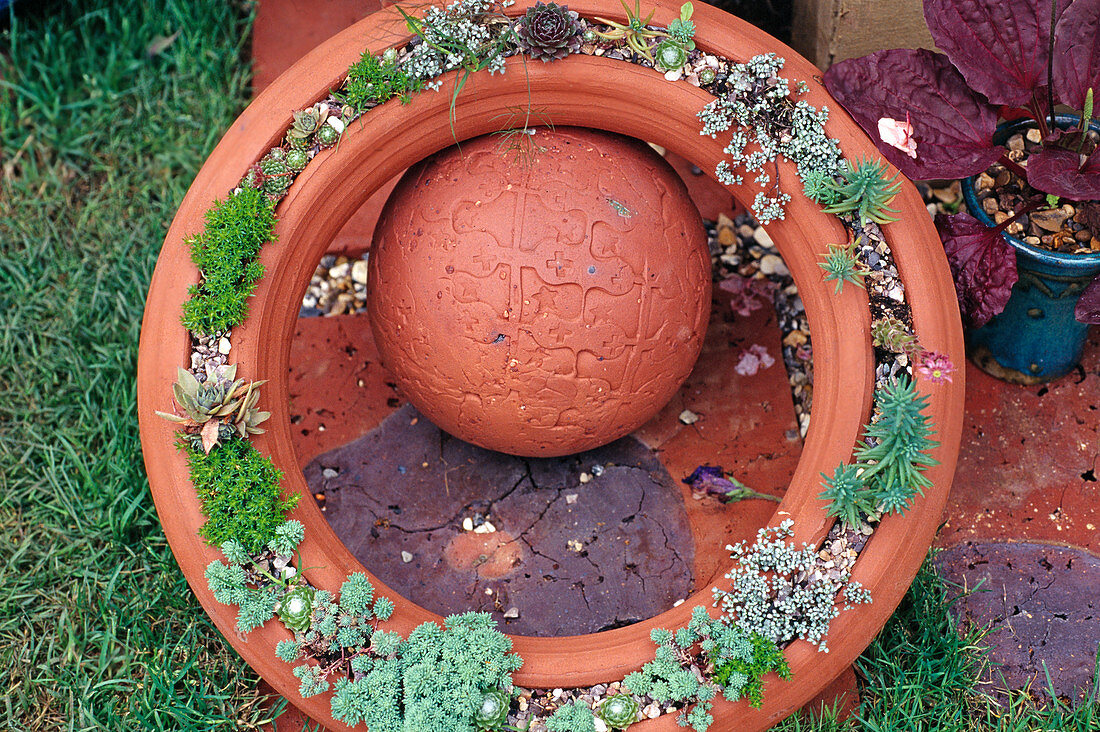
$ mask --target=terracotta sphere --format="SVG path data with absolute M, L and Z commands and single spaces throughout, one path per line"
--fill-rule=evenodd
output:
M 675 171 L 651 147 L 633 139 L 580 128 L 535 131 L 533 158 L 519 159 L 494 136 L 481 137 L 443 151 L 411 168 L 393 191 L 375 231 L 369 262 L 368 309 L 374 337 L 383 361 L 407 399 L 439 427 L 464 440 L 489 449 L 524 456 L 559 456 L 597 447 L 636 430 L 666 404 L 691 371 L 701 348 L 710 307 L 711 269 L 701 218 Z

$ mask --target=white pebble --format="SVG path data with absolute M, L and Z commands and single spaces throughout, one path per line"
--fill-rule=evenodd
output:
M 575 504 L 578 498 L 578 494 L 572 493 L 574 494 L 566 494 L 565 498 L 568 505 Z
M 463 519 L 462 526 L 463 530 L 468 531 L 472 531 L 474 527 L 472 519 L 468 517 Z
M 218 347 L 218 351 L 220 354 L 227 355 L 230 353 L 231 348 L 231 344 L 229 339 L 225 337 L 219 338 Z
M 759 227 L 754 230 L 753 235 L 754 240 L 763 247 L 770 248 L 774 246 L 773 240 L 763 227 Z
M 503 617 L 506 618 L 512 619 L 520 617 L 520 613 L 518 607 L 511 607 L 503 613 Z
M 592 479 L 592 475 L 586 472 L 582 472 L 579 477 L 580 483 L 585 484 L 589 483 Z
M 692 411 L 685 408 L 680 414 L 678 418 L 681 423 L 689 425 L 699 422 L 700 416 Z
M 767 254 L 760 260 L 760 271 L 766 275 L 771 275 L 784 276 L 789 275 L 789 271 L 785 264 L 779 256 L 772 254 Z M 763 231 L 761 228 L 759 231 Z
M 608 732 L 608 727 L 606 723 L 598 717 L 594 717 L 593 721 L 596 732 Z
M 405 563 L 410 563 L 414 558 L 413 554 L 407 551 L 402 551 L 401 554 L 402 561 Z
M 368 281 L 368 264 L 366 260 L 358 260 L 352 265 L 351 274 L 352 280 L 356 283 L 366 285 Z
M 322 477 L 325 479 L 331 479 L 336 477 L 340 474 L 337 470 L 330 468 L 325 468 L 322 472 Z

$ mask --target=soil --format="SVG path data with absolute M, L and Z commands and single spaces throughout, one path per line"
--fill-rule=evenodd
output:
M 1021 217 L 1007 226 L 1006 232 L 1033 246 L 1056 252 L 1082 254 L 1100 251 L 1100 202 L 1063 202 L 1059 206 L 1039 209 Z M 997 224 L 1004 223 L 1036 196 L 1043 194 L 1030 187 L 1021 177 L 998 161 L 976 178 L 975 189 L 982 208 Z M 1040 137 L 1037 128 L 1014 134 L 1006 141 L 1006 154 L 1010 160 L 1026 165 L 1027 157 L 1040 148 Z

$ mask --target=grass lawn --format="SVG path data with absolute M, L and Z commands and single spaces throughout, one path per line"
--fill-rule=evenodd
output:
M 262 708 L 256 678 L 227 646 L 198 606 L 171 555 L 155 514 L 141 463 L 134 388 L 138 334 L 146 288 L 167 226 L 198 167 L 248 98 L 249 6 L 222 0 L 101 0 L 85 2 L 17 3 L 18 16 L 0 31 L 0 546 L 0 718 L 13 730 L 201 730 L 258 728 L 272 712 Z M 982 658 L 975 637 L 959 638 L 946 614 L 945 589 L 931 572 L 923 572 L 897 616 L 859 662 L 865 687 L 859 726 L 870 730 L 1100 730 L 1100 708 L 1038 710 L 1020 699 L 1007 709 L 996 707 L 974 683 Z M 826 721 L 789 720 L 782 730 L 848 729 Z

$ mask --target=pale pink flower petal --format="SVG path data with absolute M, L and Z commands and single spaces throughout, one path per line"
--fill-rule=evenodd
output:
M 878 132 L 882 141 L 902 151 L 915 160 L 917 156 L 916 150 L 917 144 L 913 137 L 913 126 L 909 123 L 908 114 L 905 122 L 886 117 L 880 118 L 878 122 Z
M 774 358 L 770 355 L 764 346 L 755 344 L 744 351 L 743 351 L 735 368 L 736 373 L 743 376 L 750 376 L 754 375 L 761 369 L 765 369 L 771 367 L 775 362 Z
M 718 289 L 731 293 L 730 306 L 732 310 L 743 317 L 747 317 L 754 311 L 762 308 L 771 296 L 772 283 L 764 279 L 757 279 L 744 277 L 738 274 L 732 274 L 718 283 Z

